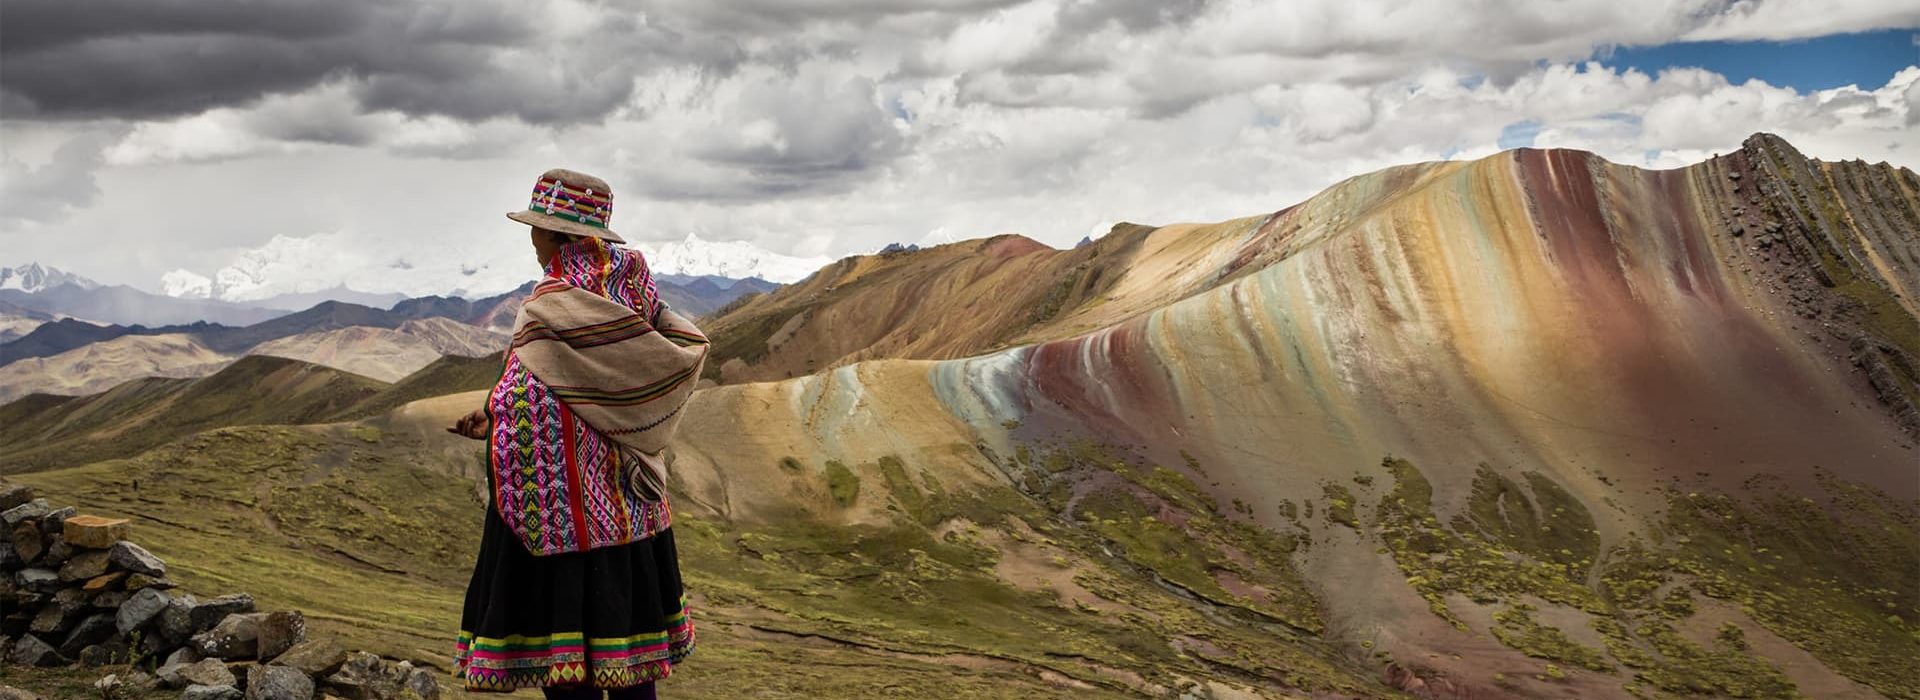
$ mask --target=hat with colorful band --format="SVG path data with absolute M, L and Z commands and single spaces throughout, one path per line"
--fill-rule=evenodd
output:
M 612 194 L 610 186 L 600 178 L 565 169 L 552 169 L 542 174 L 536 182 L 529 207 L 525 210 L 506 213 L 507 218 L 532 226 L 574 235 L 587 236 L 624 244 L 623 239 L 607 227 L 612 213 Z

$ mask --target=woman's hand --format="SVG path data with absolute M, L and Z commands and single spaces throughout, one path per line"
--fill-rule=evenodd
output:
M 489 418 L 484 408 L 475 410 L 457 420 L 455 424 L 446 428 L 448 432 L 474 439 L 486 439 L 489 422 Z

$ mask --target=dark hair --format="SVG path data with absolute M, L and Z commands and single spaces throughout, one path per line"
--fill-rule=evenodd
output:
M 566 245 L 578 242 L 589 237 L 580 235 L 572 234 L 550 229 L 535 227 L 547 233 L 561 245 Z

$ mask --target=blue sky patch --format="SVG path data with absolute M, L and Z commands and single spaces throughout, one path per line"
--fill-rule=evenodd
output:
M 1527 120 L 1508 124 L 1503 128 L 1498 138 L 1497 147 L 1503 150 L 1517 148 L 1532 147 L 1537 136 L 1543 125 L 1539 121 Z
M 1905 29 L 1834 35 L 1795 41 L 1718 41 L 1674 43 L 1656 46 L 1622 47 L 1597 52 L 1596 59 L 1614 69 L 1634 68 L 1652 76 L 1667 68 L 1696 67 L 1719 73 L 1736 85 L 1753 78 L 1804 92 L 1853 84 L 1868 90 L 1880 88 L 1900 69 L 1920 63 L 1920 31 Z

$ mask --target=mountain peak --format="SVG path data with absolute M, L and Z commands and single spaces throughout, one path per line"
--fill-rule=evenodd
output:
M 12 289 L 32 293 L 46 290 L 65 285 L 72 285 L 82 289 L 94 289 L 100 286 L 96 281 L 35 262 L 30 262 L 11 268 L 0 268 L 0 289 Z

